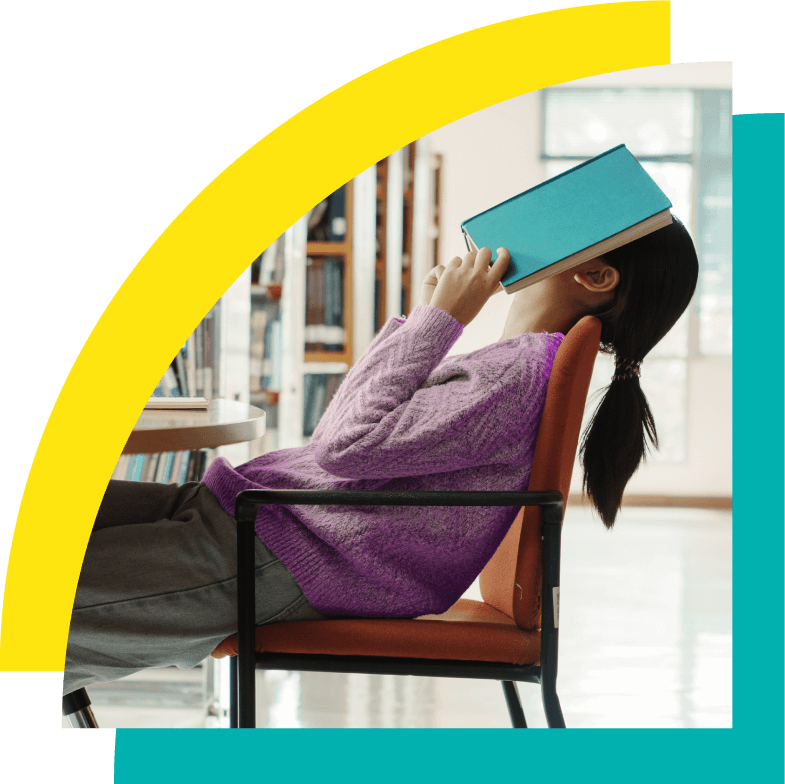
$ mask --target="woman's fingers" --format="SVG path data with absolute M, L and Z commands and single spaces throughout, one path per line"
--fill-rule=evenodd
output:
M 493 282 L 495 288 L 506 272 L 509 266 L 511 259 L 510 253 L 507 249 L 502 247 L 497 249 L 497 257 L 491 268 L 489 273 Z

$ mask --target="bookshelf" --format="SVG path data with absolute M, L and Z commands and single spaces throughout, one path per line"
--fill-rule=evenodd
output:
M 440 156 L 431 155 L 426 139 L 407 145 L 355 177 L 301 219 L 261 254 L 252 266 L 250 292 L 250 402 L 263 408 L 268 416 L 266 437 L 251 445 L 251 458 L 274 450 L 307 445 L 312 432 L 346 372 L 363 353 L 382 324 L 393 315 L 408 314 L 419 301 L 421 281 L 436 262 L 438 249 Z
M 237 466 L 266 452 L 305 445 L 341 380 L 390 316 L 408 314 L 420 301 L 420 282 L 438 260 L 440 232 L 439 210 L 442 158 L 430 152 L 427 140 L 418 140 L 395 152 L 349 181 L 286 231 L 256 259 L 206 315 L 167 370 L 158 388 L 162 394 L 197 394 L 247 402 L 265 409 L 268 427 L 264 437 L 252 443 L 232 445 L 198 455 L 158 455 L 121 459 L 112 477 L 177 483 L 201 477 L 207 463 L 220 454 Z
M 247 327 L 250 316 L 250 275 L 244 273 L 208 312 L 174 358 L 153 393 L 171 396 L 195 395 L 211 399 L 215 397 L 248 402 L 248 387 L 250 338 Z M 130 455 L 121 455 L 111 478 L 135 481 L 150 481 L 166 483 L 181 483 L 200 479 L 210 461 L 217 455 L 222 455 L 235 464 L 248 461 L 250 452 L 248 444 L 237 444 L 208 450 Z

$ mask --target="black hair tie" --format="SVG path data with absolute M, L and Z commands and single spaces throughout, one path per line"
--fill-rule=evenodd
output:
M 640 367 L 643 361 L 639 360 L 627 360 L 616 357 L 616 371 L 612 378 L 612 381 L 621 380 L 629 380 L 635 377 L 640 377 Z

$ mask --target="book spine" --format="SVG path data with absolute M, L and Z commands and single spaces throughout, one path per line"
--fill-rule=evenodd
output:
M 262 378 L 264 374 L 263 368 L 265 345 L 265 335 L 268 318 L 266 310 L 261 309 L 257 309 L 252 312 L 251 327 L 250 379 L 250 391 L 255 392 L 259 392 L 263 387 Z
M 303 435 L 306 437 L 312 436 L 313 431 L 309 431 L 309 425 L 311 418 L 310 414 L 313 403 L 314 374 L 306 373 L 303 378 Z
M 308 256 L 306 271 L 306 314 L 305 347 L 305 351 L 315 350 L 310 328 L 318 324 L 318 316 L 316 308 L 316 288 L 317 284 L 316 275 L 316 260 Z
M 185 362 L 186 364 L 185 354 L 186 350 L 184 346 L 178 353 L 173 362 L 173 365 L 176 373 L 181 396 L 189 396 L 187 380 L 185 369 Z
M 149 482 L 154 481 L 155 474 L 160 456 L 160 453 L 143 456 L 143 468 L 140 477 L 140 481 L 145 482 Z
M 271 343 L 272 375 L 270 381 L 270 390 L 280 392 L 281 378 L 282 331 L 280 317 L 272 322 Z
M 180 470 L 178 478 L 178 484 L 183 484 L 188 481 L 189 469 L 191 458 L 191 450 L 185 450 L 182 454 L 182 459 L 180 465 Z
M 342 328 L 343 320 L 343 265 L 338 259 L 328 259 L 325 270 L 326 277 L 325 284 L 326 291 L 325 302 L 325 324 L 330 330 L 325 340 L 325 350 L 332 351 L 339 351 L 343 350 L 346 340 L 345 332 Z
M 169 481 L 171 483 L 176 483 L 179 479 L 181 463 L 182 463 L 183 453 L 182 451 L 177 451 L 179 452 L 174 453 L 174 457 L 172 463 L 171 473 Z
M 313 434 L 320 420 L 324 410 L 327 379 L 326 374 L 320 374 L 316 376 L 317 381 L 314 393 L 314 404 L 311 410 L 312 416 L 311 421 L 309 426 L 310 434 Z
M 121 455 L 110 478 L 115 480 L 124 479 L 127 473 L 129 459 L 130 455 Z
M 324 410 L 326 411 L 329 406 L 332 399 L 340 384 L 343 377 L 341 374 L 330 374 L 327 381 L 325 396 Z
M 195 331 L 196 363 L 196 374 L 195 383 L 197 396 L 204 396 L 204 348 L 203 339 L 204 323 L 202 320 L 197 326 Z
M 213 319 L 212 311 L 204 321 L 204 349 L 205 353 L 204 370 L 204 391 L 205 389 L 204 397 L 211 399 L 213 395 Z
M 170 365 L 165 372 L 161 384 L 165 397 L 180 397 L 180 390 L 176 375 L 174 368 Z
M 272 344 L 274 318 L 267 322 L 265 329 L 264 344 L 264 351 L 262 385 L 262 389 L 270 389 L 273 370 L 272 351 L 273 343 Z

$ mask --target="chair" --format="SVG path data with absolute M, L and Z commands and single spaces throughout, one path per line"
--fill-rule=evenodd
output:
M 62 697 L 62 715 L 66 717 L 73 728 L 99 728 L 91 708 L 91 702 L 85 688 L 81 688 L 76 691 Z
M 255 727 L 255 669 L 262 669 L 494 679 L 501 681 L 512 723 L 515 728 L 527 727 L 515 682 L 540 683 L 548 727 L 563 728 L 565 724 L 556 690 L 558 643 L 560 540 L 564 503 L 568 493 L 589 384 L 599 344 L 601 325 L 596 317 L 585 317 L 567 334 L 555 358 L 527 491 L 451 491 L 389 492 L 338 490 L 247 490 L 238 494 L 236 509 L 238 529 L 238 633 L 224 640 L 213 652 L 215 659 L 231 654 L 231 727 Z M 479 578 L 483 601 L 461 599 L 445 613 L 410 619 L 351 619 L 286 622 L 254 627 L 254 523 L 259 506 L 267 503 L 322 504 L 522 506 L 521 512 Z

